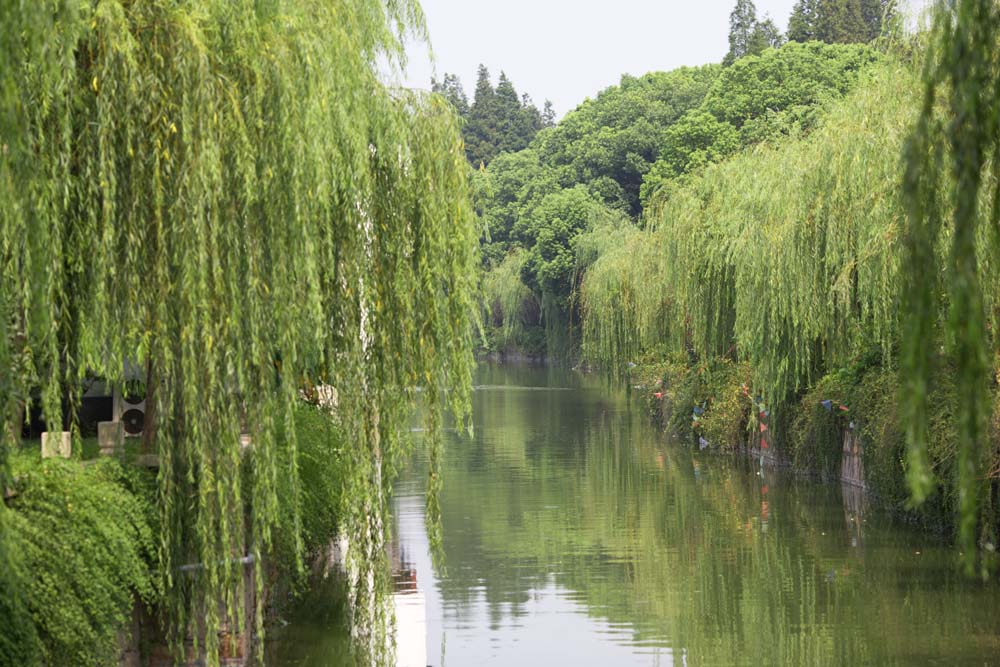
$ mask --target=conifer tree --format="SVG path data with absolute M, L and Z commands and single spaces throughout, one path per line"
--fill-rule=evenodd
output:
M 556 113 L 550 100 L 546 100 L 541 115 L 542 126 L 547 128 L 555 126 L 556 122 Z
M 862 17 L 867 29 L 867 37 L 868 41 L 874 40 L 881 35 L 886 24 L 891 24 L 896 17 L 896 4 L 895 0 L 861 0 L 861 9 Z
M 496 92 L 491 84 L 489 72 L 485 65 L 480 64 L 477 71 L 477 81 L 473 101 L 469 114 L 468 130 L 465 137 L 467 155 L 470 162 L 475 166 L 488 163 L 495 155 L 496 137 L 497 133 L 495 113 L 496 101 Z
M 432 78 L 432 91 L 441 95 L 453 106 L 460 117 L 464 118 L 468 116 L 469 110 L 469 106 L 468 99 L 465 93 L 460 80 L 457 75 L 445 73 L 443 80 L 439 82 Z
M 816 24 L 819 0 L 798 0 L 794 6 L 790 17 L 787 37 L 789 41 L 805 42 L 817 39 Z
M 479 65 L 477 83 L 472 105 L 463 113 L 458 105 L 461 114 L 467 121 L 463 130 L 468 160 L 474 167 L 485 166 L 500 153 L 518 151 L 527 147 L 544 123 L 543 117 L 528 95 L 519 96 L 513 84 L 503 71 L 500 75 L 497 87 L 493 89 L 488 70 L 484 65 Z M 456 78 L 452 76 L 453 86 L 444 94 L 465 99 Z M 446 83 L 438 85 L 443 93 L 449 79 L 446 74 Z M 456 85 L 459 91 L 453 90 Z
M 783 43 L 784 39 L 778 27 L 770 17 L 765 17 L 765 19 L 757 22 L 752 33 L 750 42 L 748 55 L 758 54 L 768 48 L 777 47 Z
M 868 41 L 869 29 L 863 18 L 860 0 L 819 0 L 818 13 L 816 23 L 816 38 L 828 43 L 862 43 Z
M 723 61 L 723 65 L 732 64 L 736 60 L 750 53 L 754 32 L 757 22 L 755 6 L 751 0 L 738 0 L 730 16 L 729 43 L 729 50 Z

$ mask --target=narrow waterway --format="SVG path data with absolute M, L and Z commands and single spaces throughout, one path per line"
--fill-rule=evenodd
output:
M 396 535 L 391 558 L 395 570 L 400 665 L 434 666 L 505 665 L 614 665 L 991 664 L 1000 660 L 1000 588 L 963 579 L 949 545 L 867 507 L 853 489 L 790 478 L 671 441 L 654 427 L 638 402 L 606 387 L 599 378 L 554 369 L 481 366 L 474 396 L 474 436 L 450 434 L 444 466 L 443 557 L 436 568 L 432 563 L 423 514 L 423 464 L 417 460 L 398 483 L 394 500 Z M 282 667 L 351 664 L 332 591 L 320 587 L 305 598 L 276 645 L 273 663 Z

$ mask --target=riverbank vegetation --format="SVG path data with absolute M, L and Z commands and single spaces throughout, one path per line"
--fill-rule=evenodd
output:
M 10 597 L 6 586 L 2 604 L 6 605 L 0 656 L 9 665 L 112 664 L 119 658 L 119 634 L 131 619 L 134 595 L 148 606 L 159 600 L 159 581 L 155 575 L 156 536 L 155 480 L 151 475 L 108 458 L 83 468 L 77 462 L 57 460 L 41 462 L 37 449 L 16 454 L 11 462 L 12 486 L 7 489 L 9 507 L 6 517 L 7 543 L 11 556 L 3 568 L 21 594 Z
M 263 609 L 242 613 L 245 562 L 267 563 L 280 531 L 299 560 L 309 526 L 299 502 L 302 479 L 295 425 L 300 392 L 321 384 L 336 387 L 343 444 L 340 527 L 352 537 L 353 606 L 360 622 L 379 611 L 368 574 L 382 550 L 386 496 L 397 458 L 405 448 L 402 422 L 419 388 L 433 434 L 449 401 L 461 418 L 470 390 L 475 234 L 466 161 L 455 114 L 439 96 L 385 88 L 378 69 L 402 64 L 405 36 L 424 37 L 423 17 L 416 2 L 238 2 L 211 0 L 188 2 L 27 3 L 3 0 L 0 11 L 0 489 L 11 486 L 6 454 L 16 445 L 27 406 L 40 406 L 49 430 L 74 432 L 82 378 L 95 375 L 123 385 L 126 365 L 141 369 L 147 404 L 144 439 L 157 456 L 154 578 L 175 656 L 193 634 L 209 665 L 219 663 L 219 628 L 262 631 Z M 4 567 L 0 637 L 32 609 L 32 588 Z M 0 557 L 6 563 L 16 556 L 15 510 L 0 504 Z M 391 643 L 375 636 L 373 651 L 391 651 Z M 262 590 L 266 567 L 258 566 L 253 585 Z M 180 574 L 188 564 L 199 564 L 195 577 Z
M 909 37 L 888 29 L 893 20 L 829 42 L 865 41 L 882 34 L 873 45 L 797 42 L 736 54 L 730 65 L 646 76 L 642 87 L 630 79 L 587 102 L 521 152 L 496 158 L 487 173 L 496 186 L 480 211 L 492 234 L 484 242 L 485 276 L 496 283 L 511 249 L 563 262 L 560 283 L 538 281 L 538 264 L 523 263 L 520 278 L 536 303 L 562 306 L 555 314 L 542 307 L 536 325 L 560 330 L 547 338 L 572 342 L 546 351 L 601 366 L 619 378 L 637 374 L 636 363 L 657 368 L 659 386 L 647 385 L 651 401 L 672 400 L 676 425 L 704 445 L 732 449 L 765 436 L 774 453 L 806 469 L 834 472 L 846 430 L 859 430 L 865 442 L 866 473 L 870 488 L 895 506 L 917 508 L 927 518 L 956 517 L 967 569 L 987 572 L 997 540 L 996 498 L 999 463 L 995 338 L 997 194 L 997 14 L 995 3 L 970 1 L 937 15 L 934 31 Z M 677 103 L 674 117 L 645 111 L 629 121 L 656 151 L 624 147 L 628 168 L 606 172 L 573 166 L 545 151 L 573 128 L 629 93 Z M 558 155 L 600 156 L 602 165 L 617 165 L 611 146 L 622 137 L 604 126 L 568 143 Z M 577 207 L 575 216 L 541 206 L 570 194 L 593 205 Z M 519 293 L 510 286 L 487 293 L 492 313 L 517 306 L 496 296 Z M 608 211 L 624 215 L 621 224 L 607 224 Z M 562 241 L 559 252 L 551 251 L 554 234 Z

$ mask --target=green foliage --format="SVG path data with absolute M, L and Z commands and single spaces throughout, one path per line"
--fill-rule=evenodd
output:
M 647 206 L 657 191 L 665 182 L 688 173 L 695 172 L 742 149 L 783 136 L 793 136 L 815 129 L 826 104 L 845 95 L 857 85 L 860 76 L 881 58 L 878 52 L 866 46 L 789 43 L 778 49 L 769 50 L 758 56 L 744 57 L 723 70 L 698 108 L 689 112 L 666 131 L 659 159 L 646 174 L 641 190 L 642 203 Z
M 887 28 L 895 23 L 897 2 L 893 0 L 797 0 L 789 20 L 788 39 L 793 41 L 802 42 L 817 40 L 829 43 L 859 43 L 870 42 L 881 36 Z
M 664 292 L 655 303 L 612 311 L 615 289 L 599 289 L 609 279 L 596 270 L 584 279 L 582 292 L 588 296 L 587 351 L 612 364 L 649 351 L 658 340 L 670 340 L 673 350 L 709 360 L 733 352 L 750 366 L 753 383 L 783 415 L 789 406 L 802 405 L 789 433 L 791 455 L 803 465 L 831 469 L 837 459 L 840 425 L 817 408 L 819 397 L 845 401 L 873 449 L 869 456 L 874 483 L 889 499 L 901 500 L 900 477 L 904 469 L 917 502 L 933 495 L 931 516 L 954 510 L 959 516 L 959 541 L 970 564 L 977 558 L 976 542 L 995 544 L 996 521 L 987 500 L 998 465 L 987 422 L 992 387 L 987 350 L 996 345 L 986 315 L 997 316 L 995 237 L 1000 198 L 996 167 L 998 114 L 993 96 L 997 74 L 996 31 L 981 28 L 1000 20 L 993 5 L 938 21 L 938 55 L 931 62 L 923 115 L 912 138 L 912 109 L 920 108 L 917 76 L 911 66 L 886 58 L 843 102 L 834 104 L 813 133 L 759 146 L 660 192 L 653 230 L 640 235 L 660 249 L 642 275 L 660 275 Z M 903 413 L 897 412 L 893 369 L 902 334 Z M 630 247 L 610 252 L 595 263 L 626 262 L 636 252 Z M 967 57 L 940 46 L 956 40 L 980 51 Z M 900 180 L 898 159 L 905 145 L 908 168 L 904 189 Z M 943 109 L 969 122 L 945 125 Z M 905 467 L 901 462 L 902 431 L 909 443 Z M 621 279 L 635 281 L 634 271 L 619 269 Z M 666 322 L 660 329 L 647 333 L 648 321 Z M 726 70 L 727 74 L 753 58 L 746 58 Z
M 789 43 L 781 48 L 769 51 L 754 58 L 746 58 L 723 71 L 704 100 L 701 107 L 720 120 L 731 124 L 741 131 L 744 144 L 759 140 L 745 134 L 745 128 L 769 113 L 783 113 L 792 122 L 807 124 L 808 112 L 853 90 L 859 81 L 859 75 L 880 59 L 879 51 L 860 45 L 834 45 Z
M 527 149 L 516 153 L 500 155 L 492 164 L 489 171 L 477 172 L 477 178 L 482 179 L 481 215 L 486 232 L 481 254 L 485 266 L 494 266 L 502 261 L 513 243 L 519 241 L 513 230 L 519 221 L 528 217 L 546 196 L 559 190 L 563 182 L 558 172 L 541 164 L 537 150 Z
M 462 131 L 468 160 L 474 168 L 487 165 L 499 154 L 518 151 L 527 147 L 541 128 L 552 124 L 554 117 L 550 102 L 546 101 L 544 114 L 540 112 L 527 95 L 519 97 L 511 82 L 502 71 L 496 88 L 492 86 L 488 69 L 480 63 L 473 103 L 469 105 L 467 97 L 457 76 L 446 73 L 441 83 L 432 79 L 432 90 L 443 95 L 452 105 L 463 120 Z
M 86 467 L 60 460 L 38 461 L 37 456 L 21 455 L 15 460 L 18 495 L 13 498 L 9 512 L 12 547 L 20 563 L 12 572 L 24 589 L 25 611 L 29 614 L 32 632 L 21 637 L 4 635 L 4 664 L 110 664 L 117 660 L 118 634 L 131 616 L 134 595 L 149 605 L 158 599 L 157 581 L 152 567 L 156 560 L 155 531 L 157 513 L 152 501 L 155 487 L 152 478 L 136 470 L 125 469 L 118 462 L 104 458 Z M 34 655 L 32 662 L 6 662 L 7 657 Z M 28 643 L 12 648 L 6 643 L 11 640 Z M 3 622 L 16 624 L 18 619 L 5 618 Z
M 670 340 L 679 352 L 692 345 L 703 356 L 723 355 L 735 345 L 740 357 L 750 362 L 756 383 L 780 403 L 807 383 L 818 365 L 838 366 L 853 353 L 854 340 L 879 340 L 887 353 L 894 336 L 898 299 L 897 231 L 902 214 L 895 160 L 907 126 L 906 99 L 914 95 L 914 77 L 903 65 L 887 64 L 845 101 L 830 110 L 821 128 L 806 138 L 762 146 L 707 169 L 702 176 L 663 192 L 655 217 L 658 225 L 638 242 L 656 247 L 638 277 L 658 275 L 658 301 L 647 301 L 645 312 L 614 311 L 614 290 L 590 290 L 589 282 L 608 280 L 596 272 L 583 278 L 588 313 L 612 321 L 585 323 L 592 349 L 610 361 L 623 359 L 614 350 L 617 344 L 602 340 L 602 331 L 622 330 L 641 332 L 623 346 L 639 354 L 656 340 Z M 598 261 L 624 265 L 638 256 L 633 246 L 614 250 Z M 648 332 L 649 322 L 674 323 Z M 628 291 L 639 291 L 643 283 L 629 283 Z M 621 272 L 623 281 L 636 274 L 634 270 Z
M 335 415 L 322 408 L 302 403 L 295 411 L 296 442 L 299 450 L 298 461 L 302 512 L 302 540 L 306 553 L 312 554 L 327 546 L 333 538 L 342 532 L 341 518 L 345 513 L 343 508 L 354 501 L 344 493 L 344 480 L 349 474 L 344 465 L 344 453 L 350 442 L 337 423 Z
M 515 246 L 528 251 L 522 277 L 541 310 L 547 338 L 558 348 L 567 346 L 577 325 L 573 294 L 583 269 L 574 250 L 575 238 L 590 226 L 601 226 L 600 220 L 619 219 L 623 213 L 638 214 L 638 192 L 644 175 L 658 154 L 667 126 L 700 102 L 719 68 L 709 67 L 623 78 L 621 86 L 609 88 L 568 115 L 556 128 L 540 133 L 529 149 L 499 156 L 485 173 L 481 211 L 486 231 L 482 252 L 485 267 L 497 267 Z
M 684 421 L 686 430 L 691 430 L 696 437 L 703 438 L 712 446 L 724 450 L 735 451 L 742 447 L 747 440 L 748 421 L 752 402 L 743 394 L 742 387 L 749 379 L 751 369 L 745 364 L 737 364 L 727 359 L 719 359 L 692 369 L 688 381 L 693 384 L 694 390 L 688 394 L 691 398 L 691 405 L 675 412 L 675 422 Z M 696 422 L 692 420 L 695 405 L 705 409 Z
M 459 116 L 464 118 L 468 115 L 470 107 L 468 99 L 460 80 L 456 75 L 446 73 L 440 82 L 432 78 L 431 84 L 432 92 L 439 94 L 452 105 Z
M 25 594 L 25 565 L 14 528 L 10 510 L 6 508 L 6 503 L 0 502 L 0 512 L 6 513 L 0 524 L 0 558 L 5 565 L 0 570 L 0 664 L 9 665 L 34 665 L 40 663 L 41 647 Z
M 527 251 L 515 247 L 499 265 L 484 273 L 481 291 L 483 308 L 482 319 L 487 328 L 497 331 L 498 335 L 491 348 L 501 348 L 509 344 L 524 346 L 526 327 L 537 323 L 539 306 L 532 292 L 522 281 L 522 275 L 527 259 Z
M 538 293 L 552 295 L 559 300 L 560 306 L 565 306 L 573 287 L 572 281 L 575 267 L 575 258 L 571 245 L 572 240 L 600 213 L 602 206 L 584 186 L 579 185 L 572 188 L 557 191 L 546 196 L 530 214 L 516 223 L 513 231 L 515 236 L 530 249 L 522 271 L 523 282 Z
M 736 5 L 730 15 L 729 50 L 721 63 L 726 67 L 744 56 L 759 54 L 768 48 L 780 46 L 782 42 L 782 36 L 774 22 L 769 18 L 758 20 L 755 6 L 751 0 L 737 0 Z
M 707 111 L 697 110 L 684 116 L 667 131 L 665 146 L 660 159 L 652 166 L 651 173 L 665 170 L 651 177 L 647 176 L 648 181 L 658 176 L 662 179 L 675 177 L 698 169 L 721 160 L 740 149 L 739 131 L 730 123 L 718 120 Z
M 855 342 L 875 340 L 888 352 L 895 332 L 898 306 L 898 258 L 895 249 L 901 213 L 895 159 L 907 127 L 906 98 L 913 95 L 914 81 L 906 68 L 895 64 L 881 67 L 873 79 L 828 114 L 821 128 L 804 140 L 762 147 L 712 168 L 686 188 L 674 191 L 663 207 L 657 235 L 664 245 L 663 268 L 674 288 L 677 316 L 690 319 L 689 336 L 702 355 L 717 355 L 733 344 L 753 368 L 755 383 L 763 388 L 771 402 L 781 402 L 810 381 L 817 367 L 836 367 L 853 354 Z
M 937 529 L 947 529 L 958 509 L 958 491 L 955 473 L 957 441 L 954 425 L 956 399 L 953 367 L 942 364 L 931 381 L 928 420 L 932 434 L 932 443 L 928 454 L 938 487 L 919 507 L 912 507 L 905 472 L 905 424 L 902 419 L 900 374 L 897 369 L 879 364 L 878 354 L 827 374 L 814 383 L 799 399 L 784 451 L 793 463 L 801 469 L 834 476 L 839 475 L 844 432 L 852 423 L 864 442 L 864 474 L 866 487 L 887 506 L 899 510 L 907 507 L 911 516 Z M 832 400 L 832 410 L 827 410 L 820 403 L 825 400 Z M 848 407 L 847 411 L 840 410 L 841 405 Z
M 622 377 L 629 362 L 634 362 L 643 351 L 655 350 L 666 345 L 665 334 L 670 323 L 669 294 L 661 269 L 659 249 L 637 228 L 631 227 L 596 231 L 577 237 L 578 252 L 597 250 L 597 257 L 591 260 L 580 288 L 580 301 L 583 318 L 583 353 L 586 358 L 599 361 L 608 370 Z
M 230 554 L 266 555 L 280 514 L 279 490 L 299 484 L 295 442 L 280 456 L 276 438 L 282 425 L 293 425 L 300 386 L 323 381 L 341 389 L 343 429 L 348 434 L 346 495 L 353 501 L 343 520 L 356 545 L 352 568 L 375 562 L 383 538 L 387 488 L 406 408 L 402 388 L 423 386 L 431 431 L 441 422 L 446 394 L 461 415 L 470 392 L 475 233 L 464 153 L 454 112 L 441 97 L 386 90 L 377 77 L 380 63 L 396 64 L 404 57 L 403 34 L 425 30 L 416 2 L 263 2 L 219 0 L 99 3 L 1 3 L 0 54 L 0 89 L 5 97 L 0 156 L 0 423 L 4 437 L 17 430 L 24 399 L 38 391 L 48 423 L 62 422 L 61 398 L 78 392 L 80 378 L 93 373 L 121 383 L 126 359 L 147 367 L 152 436 L 160 461 L 158 563 L 174 644 L 204 622 L 208 663 L 218 663 L 219 600 L 240 626 L 241 567 Z M 358 616 L 382 613 L 366 601 L 369 577 L 356 577 Z M 204 562 L 197 586 L 175 575 L 177 565 Z M 240 423 L 253 435 L 252 451 L 242 454 Z M 253 474 L 244 485 L 240 473 L 249 457 Z
M 787 36 L 789 41 L 808 42 L 818 39 L 816 25 L 819 4 L 819 0 L 797 0 L 790 15 Z
M 532 146 L 538 150 L 541 164 L 566 172 L 565 186 L 584 184 L 590 186 L 607 178 L 621 189 L 610 189 L 605 185 L 597 186 L 606 204 L 614 208 L 621 208 L 634 217 L 640 213 L 639 192 L 644 174 L 658 157 L 668 128 L 686 112 L 699 105 L 718 74 L 718 66 L 705 66 L 698 68 L 681 68 L 668 72 L 649 73 L 641 77 L 623 76 L 620 85 L 610 87 L 569 113 L 552 131 L 541 133 Z
M 344 507 L 352 501 L 345 496 L 344 490 L 350 472 L 346 467 L 346 453 L 349 443 L 337 421 L 336 412 L 299 400 L 294 409 L 294 437 L 288 437 L 283 431 L 279 433 L 278 444 L 281 455 L 290 457 L 293 442 L 296 448 L 298 474 L 296 479 L 286 478 L 282 482 L 292 482 L 280 490 L 282 518 L 275 527 L 269 561 L 274 582 L 290 581 L 294 586 L 304 575 L 302 556 L 317 556 L 339 535 L 350 527 L 343 525 Z
M 792 44 L 744 58 L 721 71 L 717 68 L 683 69 L 637 78 L 623 77 L 622 83 L 585 102 L 552 130 L 541 133 L 529 149 L 497 158 L 485 174 L 481 213 L 488 231 L 482 254 L 486 267 L 497 266 L 516 245 L 529 251 L 521 278 L 542 307 L 547 333 L 572 332 L 576 326 L 575 297 L 578 284 L 595 255 L 582 264 L 572 250 L 577 238 L 596 219 L 614 217 L 613 210 L 638 215 L 640 198 L 646 206 L 664 186 L 757 143 L 814 129 L 821 105 L 848 92 L 880 56 L 874 50 L 861 46 Z M 585 324 L 583 335 L 597 345 L 596 328 L 627 345 L 629 311 L 640 298 L 650 309 L 650 316 L 643 316 L 641 338 L 650 338 L 646 327 L 662 321 L 661 271 L 648 269 L 657 253 L 630 241 L 628 255 L 594 266 L 604 284 L 581 297 L 580 306 L 604 313 L 616 323 Z M 609 267 L 614 262 L 625 274 L 616 277 Z M 642 284 L 623 287 L 631 279 L 642 279 Z M 630 355 L 615 355 L 617 365 Z
M 983 480 L 986 458 L 990 350 L 998 345 L 992 333 L 998 323 L 996 302 L 997 230 L 1000 213 L 1000 69 L 1000 8 L 993 0 L 962 0 L 953 7 L 937 7 L 932 43 L 924 74 L 925 87 L 919 120 L 907 144 L 905 188 L 907 209 L 906 244 L 907 270 L 903 359 L 908 450 L 908 478 L 915 502 L 921 502 L 934 488 L 929 459 L 930 380 L 937 364 L 938 328 L 942 328 L 956 358 L 959 519 L 959 539 L 970 574 L 977 566 L 977 542 L 996 543 L 995 522 L 979 520 L 990 485 Z M 941 313 L 943 301 L 949 312 Z M 986 326 L 991 313 L 992 327 Z
M 815 27 L 818 39 L 830 43 L 841 43 L 864 42 L 868 40 L 868 27 L 864 21 L 860 0 L 819 0 Z

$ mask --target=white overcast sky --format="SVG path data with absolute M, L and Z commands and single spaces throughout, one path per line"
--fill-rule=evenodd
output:
M 666 71 L 682 66 L 720 62 L 728 49 L 728 19 L 736 0 L 617 0 L 599 2 L 595 0 L 421 0 L 436 61 L 432 67 L 425 44 L 410 44 L 409 64 L 401 85 L 412 88 L 429 89 L 432 74 L 441 79 L 446 72 L 458 75 L 471 102 L 479 62 L 488 66 L 494 85 L 501 70 L 511 79 L 519 94 L 527 92 L 540 109 L 545 99 L 551 100 L 559 117 L 607 87 L 618 83 L 622 74 L 640 75 L 650 71 Z M 755 0 L 759 18 L 768 14 L 784 33 L 795 0 Z
M 519 94 L 527 92 L 540 109 L 545 98 L 551 100 L 559 117 L 607 87 L 618 83 L 623 72 L 634 75 L 720 61 L 728 50 L 728 19 L 736 0 L 615 0 L 611 2 L 574 0 L 421 0 L 436 61 L 432 69 L 426 45 L 410 44 L 409 63 L 403 85 L 413 88 L 429 88 L 432 73 L 440 80 L 446 72 L 458 75 L 471 101 L 479 62 L 487 65 L 495 84 L 501 70 L 511 79 Z M 757 0 L 758 17 L 768 13 L 784 32 L 795 0 Z

